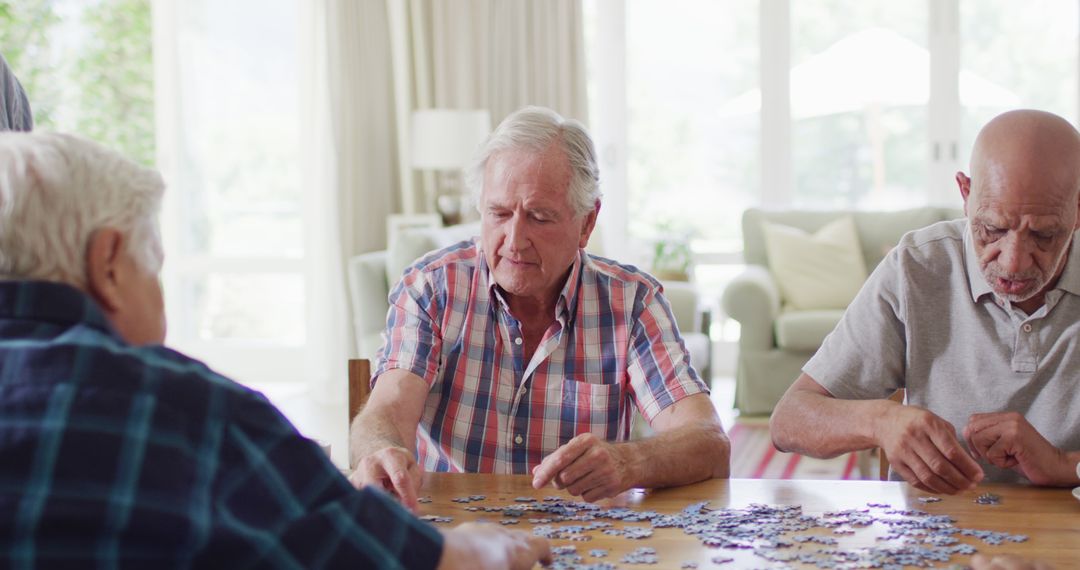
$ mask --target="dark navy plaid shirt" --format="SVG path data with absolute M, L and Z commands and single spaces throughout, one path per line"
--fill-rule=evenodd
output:
M 316 444 L 302 437 L 264 397 L 213 372 L 203 364 L 164 347 L 131 347 L 117 335 L 92 299 L 67 285 L 38 282 L 0 282 L 0 565 L 11 567 L 113 567 L 426 568 L 436 566 L 442 550 L 442 536 L 378 490 L 355 491 Z

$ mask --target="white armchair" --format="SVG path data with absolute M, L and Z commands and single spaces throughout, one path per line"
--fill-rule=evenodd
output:
M 695 285 L 689 282 L 663 281 L 664 294 L 669 303 L 676 322 L 691 358 L 691 362 L 701 377 L 707 384 L 711 385 L 711 360 L 712 344 L 708 335 L 709 321 L 709 314 L 703 310 L 699 292 Z
M 479 224 L 466 224 L 441 228 L 414 228 L 401 231 L 391 242 L 389 249 L 355 256 L 348 261 L 347 276 L 353 311 L 353 323 L 357 344 L 357 357 L 373 359 L 381 345 L 389 307 L 388 298 L 390 290 L 400 278 L 406 268 L 426 253 L 479 235 Z

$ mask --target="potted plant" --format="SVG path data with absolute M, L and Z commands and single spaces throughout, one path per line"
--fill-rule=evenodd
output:
M 690 245 L 690 231 L 675 231 L 671 222 L 663 222 L 657 225 L 657 237 L 654 241 L 651 268 L 651 273 L 658 279 L 662 281 L 689 281 L 692 273 L 693 257 Z

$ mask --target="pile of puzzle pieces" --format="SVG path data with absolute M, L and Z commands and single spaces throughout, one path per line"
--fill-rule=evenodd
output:
M 864 508 L 827 512 L 820 515 L 805 514 L 799 505 L 776 506 L 752 504 L 744 508 L 709 509 L 707 501 L 691 504 L 675 515 L 619 507 L 610 508 L 560 497 L 517 497 L 510 505 L 483 505 L 486 495 L 452 498 L 453 503 L 464 504 L 467 511 L 498 515 L 501 524 L 517 524 L 523 520 L 533 525 L 532 533 L 553 540 L 590 541 L 592 531 L 636 541 L 652 538 L 655 529 L 670 528 L 680 529 L 711 549 L 751 551 L 761 563 L 761 568 L 817 567 L 821 569 L 874 568 L 900 570 L 905 567 L 931 568 L 950 561 L 953 555 L 970 555 L 977 551 L 972 545 L 960 542 L 956 536 L 974 537 L 989 545 L 1026 541 L 1026 536 L 957 527 L 950 516 L 932 514 L 916 509 L 894 509 L 888 504 L 870 503 Z M 560 570 L 611 570 L 619 567 L 604 549 L 592 549 L 582 556 L 572 544 L 553 548 L 554 562 L 548 567 Z M 884 543 L 872 547 L 842 548 L 836 536 L 850 535 L 875 523 L 887 527 L 887 532 L 876 539 Z M 639 547 L 619 559 L 618 563 L 630 566 L 659 564 L 660 560 L 655 548 Z M 712 564 L 720 566 L 735 562 L 733 557 L 720 554 L 709 559 Z M 452 517 L 429 515 L 424 519 L 438 523 L 452 523 Z M 681 561 L 679 568 L 698 569 L 698 562 Z M 941 501 L 936 497 L 921 497 L 922 504 Z M 979 504 L 998 504 L 984 499 Z

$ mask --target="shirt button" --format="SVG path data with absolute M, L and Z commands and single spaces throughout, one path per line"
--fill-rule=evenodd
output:
M 514 339 L 514 343 L 519 346 L 522 345 L 523 341 L 522 338 L 518 337 Z
M 1032 330 L 1032 326 L 1029 324 L 1024 324 L 1023 327 L 1022 326 L 1024 332 L 1031 332 Z
M 517 434 L 514 439 L 514 440 L 517 445 L 521 445 L 524 441 L 522 436 L 521 434 Z

